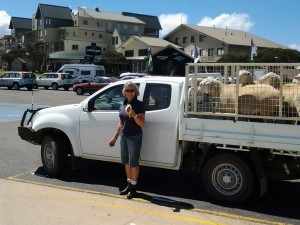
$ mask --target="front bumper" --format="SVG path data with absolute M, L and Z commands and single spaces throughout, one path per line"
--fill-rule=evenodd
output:
M 22 140 L 24 140 L 30 142 L 30 143 L 39 145 L 40 144 L 36 142 L 37 138 L 37 132 L 35 131 L 30 127 L 25 127 L 24 124 L 27 114 L 27 113 L 31 113 L 31 115 L 28 121 L 27 122 L 27 126 L 31 121 L 32 119 L 36 112 L 37 112 L 43 108 L 40 108 L 35 110 L 31 109 L 27 109 L 24 113 L 21 121 L 21 125 L 18 128 L 18 133 Z

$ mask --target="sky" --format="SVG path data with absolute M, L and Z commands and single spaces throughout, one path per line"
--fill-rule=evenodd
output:
M 161 24 L 162 28 L 160 32 L 160 38 L 164 36 L 181 24 L 186 24 L 221 28 L 225 28 L 245 31 L 277 43 L 296 50 L 300 51 L 300 0 L 58 0 L 45 1 L 39 0 L 0 0 L 0 37 L 6 34 L 11 34 L 8 28 L 11 17 L 31 18 L 36 11 L 39 3 L 69 7 L 72 11 L 76 12 L 79 7 L 93 9 L 97 7 L 102 11 L 115 12 L 129 12 L 157 16 Z

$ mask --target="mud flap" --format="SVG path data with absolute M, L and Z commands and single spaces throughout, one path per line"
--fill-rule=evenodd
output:
M 250 153 L 253 164 L 255 168 L 256 173 L 259 180 L 260 188 L 260 196 L 262 196 L 267 193 L 268 187 L 268 182 L 266 174 L 262 164 L 261 157 L 258 153 L 257 149 L 253 148 L 250 148 Z

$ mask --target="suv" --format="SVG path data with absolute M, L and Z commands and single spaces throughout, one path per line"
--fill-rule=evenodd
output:
M 62 73 L 50 72 L 46 73 L 43 73 L 37 80 L 38 86 L 45 87 L 43 88 L 47 89 L 51 86 L 53 90 L 57 90 L 61 87 L 63 87 L 65 91 L 66 90 L 73 86 L 74 82 L 74 79 L 72 75 L 68 73 Z
M 19 90 L 20 88 L 25 87 L 29 90 L 32 90 L 33 88 L 37 88 L 38 86 L 35 75 L 31 72 L 17 71 L 7 71 L 2 74 L 0 78 L 0 87 L 3 86 L 7 87 L 9 89 Z

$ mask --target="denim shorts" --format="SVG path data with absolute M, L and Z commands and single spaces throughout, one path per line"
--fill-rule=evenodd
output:
M 121 161 L 123 165 L 128 164 L 130 168 L 131 167 L 134 167 L 139 166 L 140 152 L 142 144 L 142 134 L 137 134 L 139 135 L 126 136 L 122 135 L 120 136 L 121 156 Z

